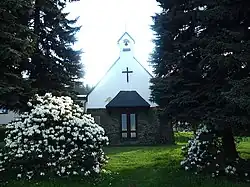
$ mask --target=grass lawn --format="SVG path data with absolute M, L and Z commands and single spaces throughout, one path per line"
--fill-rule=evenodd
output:
M 97 183 L 88 183 L 75 179 L 63 181 L 64 180 L 58 180 L 55 182 L 35 182 L 29 183 L 17 182 L 9 184 L 8 187 L 31 187 L 35 186 L 42 187 L 90 187 L 94 186 L 101 187 L 109 187 L 107 186 L 119 187 L 190 187 L 249 187 L 250 185 L 245 183 L 234 183 L 221 179 L 214 179 L 210 177 L 195 176 L 184 171 L 179 168 L 181 158 L 180 149 L 183 144 L 182 142 L 175 146 L 135 147 L 112 147 L 104 149 L 110 158 L 109 163 L 105 168 L 113 173 L 103 176 Z M 244 158 L 250 158 L 250 138 L 241 142 L 238 148 Z

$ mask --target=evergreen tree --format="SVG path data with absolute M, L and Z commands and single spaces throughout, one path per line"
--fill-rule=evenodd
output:
M 198 98 L 191 94 L 197 91 L 202 82 L 202 80 L 198 72 L 196 72 L 197 65 L 200 59 L 198 51 L 195 47 L 197 40 L 193 35 L 196 26 L 194 22 L 192 22 L 193 16 L 193 12 L 188 12 L 184 13 L 185 8 L 183 5 L 184 1 L 161 1 L 160 5 L 163 9 L 162 13 L 155 15 L 153 29 L 156 33 L 157 38 L 155 41 L 156 48 L 152 57 L 152 61 L 156 77 L 152 79 L 152 99 L 158 104 L 162 110 L 161 116 L 161 121 L 173 121 L 173 122 L 180 121 L 185 121 L 192 124 L 199 123 L 198 118 L 202 116 Z M 192 107 L 198 110 L 190 110 Z
M 234 123 L 239 124 L 239 128 L 234 128 L 234 131 L 236 135 L 241 136 L 249 136 L 250 134 L 250 122 L 249 124 L 250 118 L 249 120 L 250 112 L 250 78 L 248 77 L 247 77 L 240 80 L 231 80 L 230 82 L 232 86 L 230 90 L 227 92 L 223 93 L 227 100 L 230 104 L 232 107 L 232 111 L 234 111 L 230 117 L 231 121 Z
M 89 94 L 89 92 L 94 88 L 91 86 L 87 84 L 85 85 L 82 83 L 84 82 L 78 81 L 76 83 L 75 81 L 74 91 L 75 91 L 77 95 L 85 95 Z
M 207 118 L 218 126 L 222 133 L 223 146 L 225 151 L 226 156 L 232 158 L 237 156 L 232 130 L 237 131 L 243 131 L 247 130 L 250 120 L 245 109 L 241 107 L 240 103 L 227 101 L 224 96 L 224 92 L 234 92 L 237 88 L 237 84 L 245 82 L 245 80 L 249 79 L 249 56 L 250 52 L 249 47 L 249 32 L 248 27 L 250 11 L 249 6 L 249 1 L 243 0 L 227 0 L 223 1 L 213 1 L 208 4 L 203 14 L 199 15 L 199 18 L 206 29 L 203 32 L 201 43 L 201 52 L 204 57 L 201 63 L 202 67 L 206 67 L 205 78 L 210 85 L 206 91 L 213 96 L 215 102 L 207 114 Z M 246 83 L 242 89 L 242 94 L 238 95 L 234 95 L 234 99 L 241 98 L 239 99 L 250 104 L 249 101 L 244 98 L 244 93 L 247 93 L 249 88 Z
M 0 107 L 16 110 L 22 105 L 24 101 L 20 99 L 29 93 L 30 91 L 28 82 L 23 78 L 22 73 L 23 72 L 22 65 L 22 61 L 27 61 L 29 56 L 32 51 L 33 47 L 32 42 L 32 34 L 28 24 L 29 15 L 29 11 L 31 8 L 31 0 L 1 0 L 0 3 L 0 81 Z
M 65 94 L 70 95 L 71 91 L 73 90 L 74 80 L 79 78 L 83 75 L 80 59 L 81 51 L 74 50 L 72 46 L 76 41 L 75 34 L 79 31 L 80 27 L 73 26 L 77 20 L 69 20 L 67 17 L 68 13 L 63 12 L 67 2 L 66 0 L 36 0 L 34 5 L 33 18 L 33 23 L 34 33 L 37 38 L 35 42 L 35 51 L 32 55 L 31 62 L 26 65 L 26 67 L 29 73 L 29 78 L 32 82 L 31 86 L 33 89 L 37 89 L 39 94 L 43 94 L 49 92 L 60 95 L 61 94 Z
M 63 94 L 74 96 L 73 87 L 74 81 L 83 75 L 80 59 L 81 51 L 73 50 L 72 45 L 76 41 L 75 34 L 81 27 L 73 27 L 77 20 L 67 20 L 68 13 L 62 13 L 67 3 L 73 0 L 2 0 L 0 3 L 0 43 L 0 57 L 1 61 L 0 66 L 0 75 L 1 79 L 0 88 L 0 107 L 4 107 L 15 110 L 20 110 L 25 109 L 27 100 L 35 93 L 39 93 L 43 94 L 47 92 L 57 93 L 58 95 Z M 28 74 L 28 78 L 23 77 L 24 72 Z
M 177 1 L 171 0 L 159 0 L 160 5 L 164 11 L 154 17 L 155 23 L 152 29 L 157 32 L 156 47 L 152 62 L 154 66 L 156 77 L 152 79 L 152 99 L 158 103 L 164 112 L 164 116 L 172 120 L 182 120 L 194 124 L 206 123 L 215 126 L 219 133 L 222 137 L 224 149 L 227 157 L 234 159 L 237 155 L 231 127 L 238 128 L 242 121 L 242 117 L 237 110 L 241 107 L 235 102 L 230 102 L 237 96 L 233 93 L 237 88 L 231 84 L 230 80 L 240 81 L 249 78 L 249 35 L 247 23 L 249 18 L 248 1 L 230 0 L 219 1 L 213 0 L 201 0 L 189 1 L 181 0 Z M 249 117 L 244 116 L 245 121 L 249 121 Z

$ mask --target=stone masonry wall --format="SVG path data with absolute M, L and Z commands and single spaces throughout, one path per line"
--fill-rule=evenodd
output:
M 118 111 L 113 111 L 110 113 L 105 109 L 89 109 L 87 113 L 90 113 L 93 117 L 98 118 L 100 118 L 96 121 L 99 121 L 101 126 L 104 128 L 110 141 L 110 144 L 113 145 L 133 144 L 148 145 L 157 144 L 157 139 L 159 136 L 159 122 L 158 118 L 156 114 L 156 109 L 154 108 L 150 108 L 149 110 L 145 111 L 141 111 L 137 112 L 138 117 L 137 120 L 137 140 L 135 141 L 129 141 L 123 142 L 121 141 L 120 126 L 120 117 L 121 113 Z

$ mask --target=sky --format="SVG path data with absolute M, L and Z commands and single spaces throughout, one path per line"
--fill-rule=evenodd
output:
M 103 77 L 106 72 L 119 56 L 119 48 L 117 44 L 118 40 L 126 30 L 135 40 L 134 52 L 135 56 L 143 66 L 151 72 L 153 70 L 149 65 L 150 54 L 151 54 L 154 48 L 153 40 L 154 34 L 150 27 L 153 24 L 151 16 L 154 16 L 156 12 L 160 12 L 160 8 L 155 0 L 82 0 L 79 2 L 74 2 L 69 4 L 65 10 L 66 12 L 70 12 L 69 18 L 74 18 L 79 17 L 78 24 L 82 26 L 81 30 L 77 35 L 78 42 L 73 46 L 77 49 L 82 49 L 83 53 L 81 59 L 84 66 L 85 75 L 83 81 L 85 83 L 93 86 Z

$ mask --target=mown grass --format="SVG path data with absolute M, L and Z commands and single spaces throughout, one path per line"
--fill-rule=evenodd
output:
M 157 146 L 153 147 L 151 146 L 147 147 L 143 146 L 134 147 L 111 147 L 104 149 L 110 158 L 109 162 L 106 167 L 107 170 L 112 172 L 109 174 L 105 174 L 96 181 L 86 182 L 79 179 L 33 182 L 12 182 L 6 186 L 10 187 L 31 187 L 35 186 L 42 187 L 90 187 L 94 186 L 101 187 L 106 187 L 110 186 L 115 187 L 202 187 L 249 187 L 250 185 L 246 183 L 237 183 L 222 179 L 215 179 L 210 177 L 193 175 L 180 169 L 179 164 L 181 160 L 181 149 L 180 149 L 184 142 L 184 136 L 188 134 L 178 134 L 179 137 L 182 141 L 178 145 L 172 146 Z M 238 147 L 242 157 L 250 159 L 250 139 L 246 139 L 240 143 Z
M 181 143 L 185 144 L 189 141 L 188 140 L 192 138 L 194 134 L 193 132 L 175 132 L 175 141 L 179 144 L 183 144 Z

